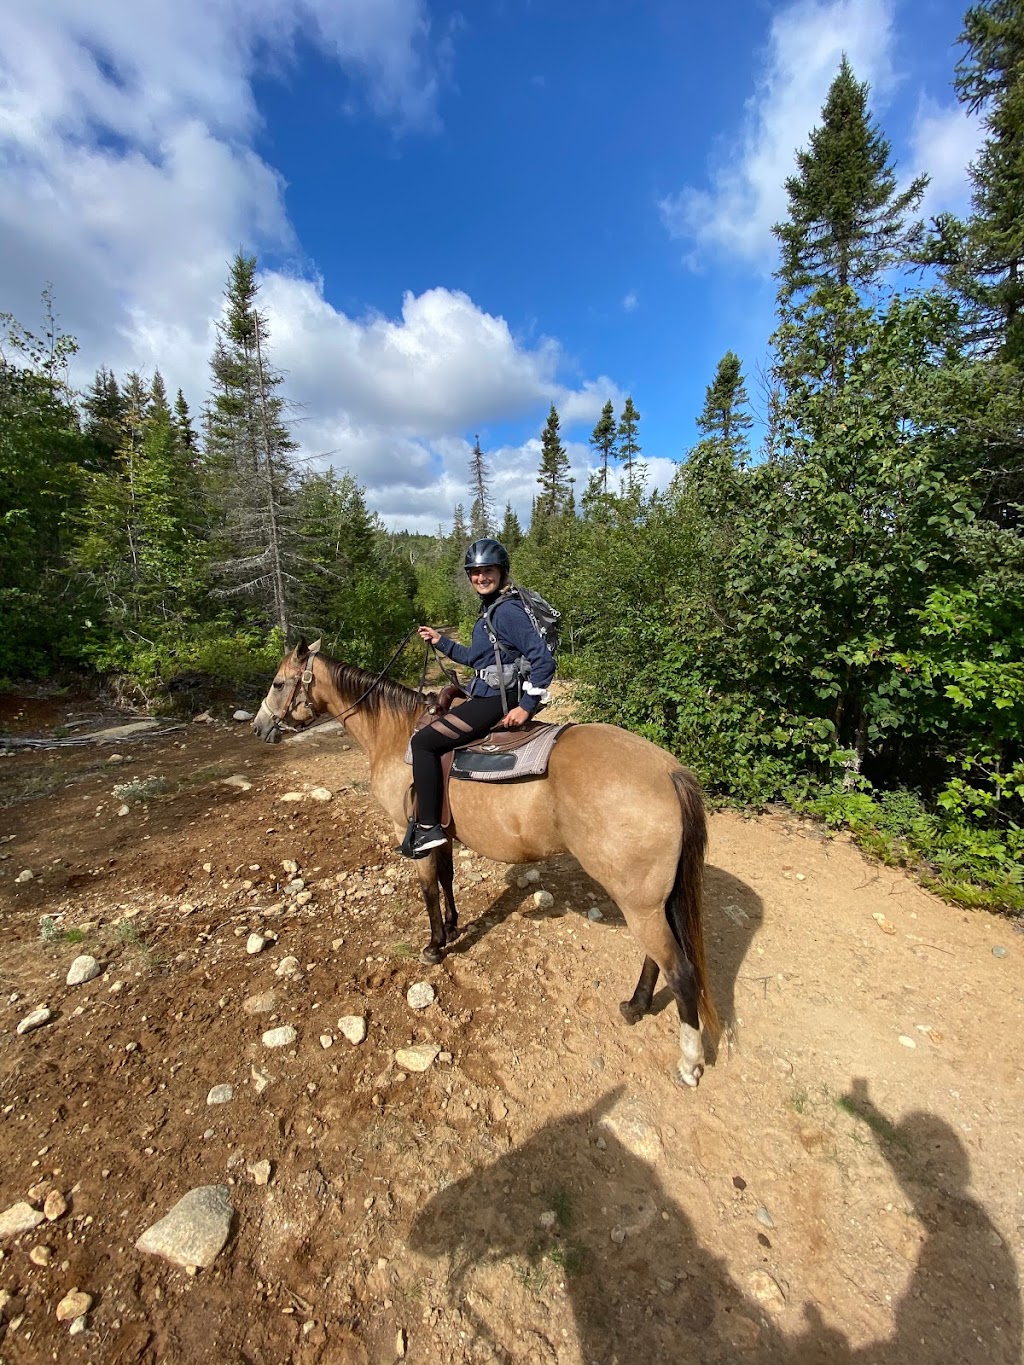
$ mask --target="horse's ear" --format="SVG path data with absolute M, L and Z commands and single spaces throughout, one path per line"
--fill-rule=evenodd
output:
M 322 642 L 322 636 L 309 645 L 308 652 L 311 655 L 318 653 Z
M 305 657 L 308 652 L 308 647 L 304 636 L 300 636 L 295 645 L 294 652 L 296 659 L 301 659 Z

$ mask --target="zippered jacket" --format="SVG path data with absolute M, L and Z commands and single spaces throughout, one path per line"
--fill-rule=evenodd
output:
M 522 605 L 514 598 L 499 598 L 491 613 L 492 628 L 498 639 L 503 663 L 513 664 L 522 659 L 528 667 L 528 673 L 506 687 L 507 692 L 519 691 L 518 705 L 531 714 L 548 696 L 548 687 L 555 674 L 555 661 L 547 645 L 538 633 Z M 463 645 L 446 636 L 440 636 L 437 647 L 456 663 L 473 668 L 476 674 L 468 689 L 471 696 L 493 697 L 500 694 L 500 689 L 487 683 L 480 675 L 482 671 L 495 666 L 495 649 L 487 631 L 482 610 L 474 625 L 470 645 Z

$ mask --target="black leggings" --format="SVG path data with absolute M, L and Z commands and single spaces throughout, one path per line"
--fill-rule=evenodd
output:
M 497 726 L 504 715 L 500 696 L 490 697 L 473 697 L 416 732 L 411 741 L 413 778 L 417 803 L 417 819 L 420 824 L 432 825 L 440 823 L 443 793 L 443 783 L 440 759 L 442 754 L 484 736 Z

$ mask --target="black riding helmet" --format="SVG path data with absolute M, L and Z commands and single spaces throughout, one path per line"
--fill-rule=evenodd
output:
M 501 571 L 501 584 L 503 585 L 510 572 L 510 560 L 508 552 L 499 541 L 489 537 L 476 540 L 470 545 L 464 558 L 464 568 L 467 574 L 474 568 L 489 567 L 498 567 Z

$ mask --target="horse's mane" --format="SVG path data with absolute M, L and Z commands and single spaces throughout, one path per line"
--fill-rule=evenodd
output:
M 340 663 L 321 653 L 321 658 L 335 687 L 353 702 L 373 686 L 360 704 L 360 709 L 376 716 L 384 710 L 400 715 L 407 715 L 423 709 L 424 699 L 421 694 L 402 684 L 387 678 L 376 680 L 377 675 L 370 673 L 355 665 Z

